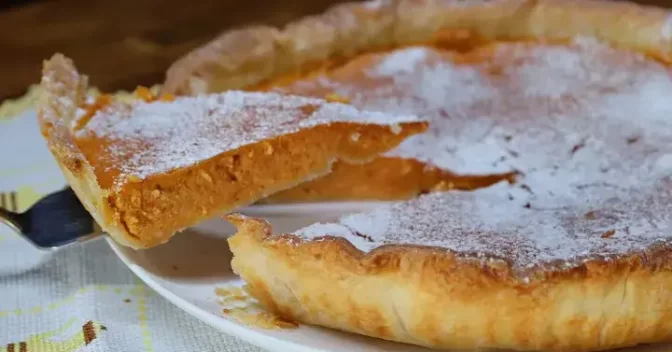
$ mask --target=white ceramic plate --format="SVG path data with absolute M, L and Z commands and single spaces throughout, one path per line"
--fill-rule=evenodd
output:
M 122 247 L 108 239 L 109 244 L 125 264 L 142 280 L 159 294 L 189 314 L 223 332 L 240 338 L 269 351 L 286 352 L 357 352 L 390 351 L 425 352 L 429 349 L 391 342 L 309 326 L 301 326 L 297 329 L 285 329 L 265 330 L 244 325 L 224 316 L 214 288 L 242 284 L 242 280 L 232 272 L 230 265 L 231 257 L 226 238 L 234 232 L 234 228 L 224 220 L 211 220 L 176 236 L 168 243 L 152 249 L 137 251 Z M 261 217 L 270 221 L 277 232 L 290 232 L 314 222 L 336 220 L 341 214 L 370 209 L 380 203 L 334 203 L 275 206 L 271 205 L 255 206 L 240 210 L 247 215 Z M 619 352 L 660 352 L 672 350 L 672 346 L 644 346 L 636 349 L 619 350 Z

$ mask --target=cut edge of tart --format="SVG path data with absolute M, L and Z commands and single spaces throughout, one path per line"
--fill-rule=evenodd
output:
M 269 93 L 230 91 L 225 93 L 192 97 L 155 96 L 148 90 L 139 90 L 135 101 L 117 101 L 105 95 L 88 102 L 86 95 L 87 77 L 78 73 L 72 61 L 57 53 L 53 58 L 45 62 L 42 81 L 43 93 L 38 104 L 38 117 L 44 138 L 69 183 L 83 204 L 105 231 L 121 244 L 137 248 L 151 247 L 167 241 L 178 231 L 206 219 L 252 203 L 265 196 L 328 173 L 333 162 L 340 159 L 352 162 L 365 162 L 392 148 L 409 136 L 425 131 L 427 124 L 413 116 L 392 117 L 376 112 L 364 112 L 347 105 L 310 98 Z

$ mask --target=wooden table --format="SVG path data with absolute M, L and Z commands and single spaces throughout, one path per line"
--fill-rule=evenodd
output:
M 24 93 L 28 85 L 39 82 L 41 61 L 56 52 L 61 52 L 73 58 L 81 71 L 90 75 L 92 84 L 104 90 L 133 89 L 138 85 L 150 85 L 162 82 L 165 70 L 176 59 L 190 50 L 206 42 L 225 29 L 252 23 L 261 23 L 281 25 L 301 16 L 322 12 L 329 6 L 342 0 L 204 0 L 186 1 L 164 0 L 120 0 L 108 1 L 74 0 L 32 1 L 0 10 L 0 99 L 18 96 Z M 648 3 L 672 7 L 672 0 L 643 0 Z

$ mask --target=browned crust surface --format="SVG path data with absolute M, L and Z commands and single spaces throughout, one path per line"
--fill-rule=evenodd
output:
M 233 215 L 226 218 L 238 227 L 238 233 L 228 241 L 234 254 L 233 268 L 249 285 L 254 296 L 273 312 L 294 320 L 391 340 L 434 347 L 461 349 L 484 348 L 501 348 L 522 350 L 583 351 L 603 350 L 670 340 L 672 298 L 667 289 L 672 283 L 672 275 L 667 255 L 634 256 L 608 261 L 593 260 L 566 271 L 547 271 L 529 281 L 520 280 L 504 261 L 465 260 L 438 248 L 396 245 L 380 247 L 368 253 L 361 252 L 344 239 L 329 236 L 313 241 L 305 241 L 295 235 L 274 234 L 266 221 Z
M 339 122 L 305 129 L 234 149 L 194 165 L 136 180 L 130 178 L 120 187 L 104 185 L 105 172 L 96 169 L 89 156 L 98 153 L 96 145 L 87 145 L 89 153 L 82 149 L 85 144 L 74 136 L 70 124 L 85 93 L 86 78 L 79 75 L 71 61 L 61 55 L 57 55 L 51 60 L 46 62 L 43 81 L 44 93 L 39 108 L 40 124 L 50 149 L 60 165 L 70 184 L 101 227 L 120 243 L 137 248 L 146 248 L 165 242 L 177 231 L 210 217 L 251 203 L 275 192 L 294 186 L 303 181 L 328 173 L 332 162 L 341 159 L 356 163 L 370 161 L 373 157 L 394 147 L 410 135 L 425 131 L 426 123 L 418 122 L 401 124 L 398 131 L 388 126 Z M 351 138 L 352 133 L 358 135 L 357 142 Z

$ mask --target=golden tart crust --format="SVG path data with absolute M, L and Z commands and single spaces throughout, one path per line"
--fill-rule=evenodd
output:
M 488 81 L 487 85 L 513 99 L 493 106 L 510 108 L 506 128 L 522 128 L 523 133 L 499 136 L 504 143 L 528 136 L 510 158 L 525 168 L 512 185 L 501 183 L 473 192 L 436 193 L 329 224 L 317 224 L 290 234 L 274 234 L 271 226 L 262 220 L 229 215 L 239 232 L 229 240 L 234 255 L 233 267 L 249 285 L 255 297 L 275 312 L 299 321 L 396 341 L 442 348 L 505 348 L 519 350 L 594 351 L 671 340 L 672 274 L 670 243 L 672 184 L 670 180 L 671 103 L 672 77 L 668 64 L 672 56 L 672 24 L 669 11 L 622 2 L 590 1 L 482 1 L 408 0 L 347 4 L 279 29 L 260 27 L 229 32 L 175 64 L 168 74 L 165 91 L 186 94 L 240 88 L 277 89 L 308 81 L 323 71 L 330 72 L 366 56 L 420 49 L 433 55 L 446 33 L 467 32 L 522 60 L 500 67 L 506 76 L 531 79 L 518 90 Z M 442 180 L 425 183 L 412 179 L 408 188 L 380 184 L 380 188 L 400 191 L 390 198 L 411 196 Z M 571 60 L 567 78 L 562 75 L 563 64 L 552 60 L 557 54 Z M 518 95 L 528 87 L 543 91 L 526 101 Z M 472 118 L 478 104 L 457 105 Z M 532 128 L 548 134 L 530 138 Z M 469 47 L 466 54 L 482 52 L 480 47 Z M 531 61 L 533 70 L 517 70 Z M 307 196 L 289 194 L 282 201 Z M 536 80 L 547 80 L 544 86 L 531 84 Z M 587 68 L 576 75 L 576 65 Z M 594 81 L 590 72 L 600 73 Z M 544 72 L 546 65 L 556 70 Z
M 311 98 L 264 93 L 232 91 L 221 94 L 156 101 L 146 93 L 134 102 L 123 102 L 102 98 L 87 107 L 85 94 L 87 78 L 79 74 L 70 59 L 58 54 L 45 63 L 42 81 L 43 93 L 38 105 L 40 127 L 51 151 L 78 197 L 104 230 L 121 244 L 137 248 L 146 248 L 168 241 L 175 232 L 211 217 L 254 202 L 265 196 L 326 173 L 335 160 L 346 159 L 352 162 L 365 162 L 397 145 L 410 135 L 425 131 L 426 123 L 413 116 L 391 118 L 381 113 L 367 113 L 349 106 Z
M 172 65 L 168 72 L 163 88 L 164 92 L 191 95 L 250 87 L 283 75 L 294 75 L 322 66 L 326 60 L 347 60 L 363 53 L 418 44 L 427 44 L 442 38 L 441 31 L 468 31 L 489 40 L 550 39 L 565 41 L 578 36 L 591 36 L 616 46 L 652 54 L 664 60 L 672 60 L 672 29 L 668 11 L 653 7 L 646 7 L 627 2 L 552 0 L 512 0 L 484 1 L 428 0 L 378 0 L 359 3 L 347 3 L 333 7 L 324 14 L 305 18 L 289 24 L 283 29 L 266 26 L 258 26 L 228 31 L 206 45 L 186 55 Z
M 515 274 L 507 260 L 483 256 L 464 257 L 443 248 L 407 245 L 389 245 L 364 253 L 342 237 L 332 236 L 328 232 L 312 241 L 295 234 L 274 234 L 271 225 L 261 220 L 232 215 L 226 218 L 238 227 L 238 233 L 228 241 L 234 254 L 233 269 L 245 280 L 252 295 L 271 311 L 293 321 L 322 326 L 394 341 L 452 350 L 495 349 L 530 351 L 597 351 L 671 340 L 670 308 L 672 301 L 668 289 L 672 283 L 669 246 L 608 260 L 591 260 L 560 270 L 539 270 L 535 279 L 523 280 Z

